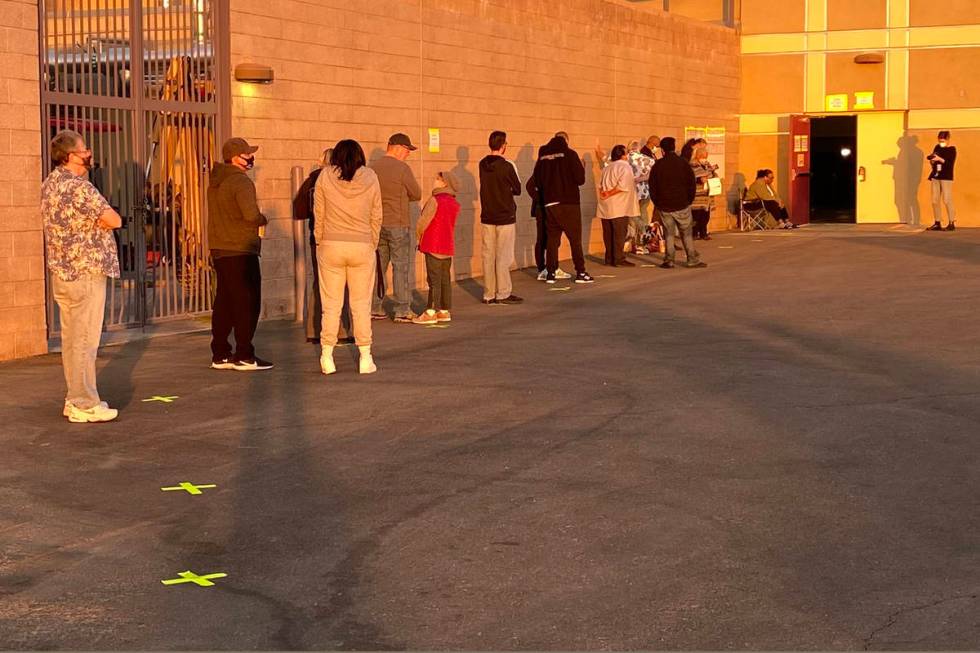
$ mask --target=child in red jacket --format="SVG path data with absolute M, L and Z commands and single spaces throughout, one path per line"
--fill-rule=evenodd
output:
M 460 206 L 455 197 L 458 190 L 458 180 L 449 172 L 439 172 L 434 181 L 432 195 L 423 207 L 417 227 L 417 232 L 419 243 L 418 248 L 425 256 L 426 273 L 429 289 L 427 310 L 412 320 L 416 324 L 429 325 L 451 321 L 452 283 L 451 268 L 454 251 L 454 229 Z

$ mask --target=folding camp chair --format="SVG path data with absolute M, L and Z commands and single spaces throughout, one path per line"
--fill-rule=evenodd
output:
M 745 197 L 746 192 L 744 190 L 740 201 L 739 224 L 741 231 L 761 230 L 765 230 L 769 228 L 768 212 L 765 207 L 762 200 L 757 199 L 753 200 L 746 200 Z

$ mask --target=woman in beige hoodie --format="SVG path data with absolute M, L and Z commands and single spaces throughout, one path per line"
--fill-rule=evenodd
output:
M 336 143 L 329 164 L 318 177 L 314 191 L 315 237 L 317 248 L 318 277 L 323 310 L 321 336 L 322 349 L 320 363 L 323 374 L 336 373 L 333 355 L 344 297 L 345 284 L 349 289 L 349 300 L 355 340 L 360 352 L 359 367 L 360 374 L 371 374 L 377 369 L 372 356 L 371 300 L 376 280 L 376 266 L 375 251 L 378 245 L 382 219 L 382 206 L 380 188 L 377 176 L 366 164 L 365 154 L 357 141 L 346 139 Z

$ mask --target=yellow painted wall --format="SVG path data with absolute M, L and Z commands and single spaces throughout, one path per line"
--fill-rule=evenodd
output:
M 980 23 L 980 1 L 976 0 L 909 0 L 910 24 L 914 26 L 962 25 Z M 862 3 L 866 0 L 858 0 Z
M 742 58 L 742 89 L 741 113 L 785 113 L 802 110 L 804 99 L 804 56 L 796 54 L 786 55 L 764 55 Z
M 888 0 L 827 0 L 827 29 L 832 30 L 841 30 L 881 28 L 886 27 L 886 8 Z
M 851 95 L 856 91 L 874 91 L 876 108 L 882 108 L 885 96 L 885 66 L 876 64 L 858 64 L 854 62 L 854 52 L 845 53 L 828 53 L 826 60 L 826 94 L 845 93 Z
M 743 34 L 761 34 L 799 32 L 804 30 L 806 0 L 742 0 L 741 7 L 741 25 Z
M 925 49 L 911 51 L 909 65 L 910 108 L 915 109 L 950 108 L 971 108 L 980 107 L 980 47 L 973 48 Z

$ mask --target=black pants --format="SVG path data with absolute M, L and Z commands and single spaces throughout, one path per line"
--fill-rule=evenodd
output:
M 427 308 L 438 311 L 451 310 L 452 301 L 451 272 L 452 258 L 437 258 L 430 254 L 425 254 L 427 281 L 429 288 Z
M 705 239 L 708 235 L 708 225 L 710 218 L 710 211 L 706 208 L 692 208 L 693 226 L 693 237 L 696 239 Z
M 217 282 L 212 318 L 212 337 L 211 348 L 214 360 L 234 357 L 238 360 L 251 360 L 255 355 L 252 339 L 255 333 L 261 308 L 261 273 L 258 255 L 241 255 L 220 257 L 214 259 Z M 227 337 L 234 331 L 236 346 L 234 356 Z
M 582 246 L 582 223 L 580 206 L 571 204 L 557 204 L 546 208 L 546 224 L 547 238 L 546 247 L 548 272 L 552 274 L 558 269 L 558 254 L 562 233 L 568 238 L 574 266 L 577 274 L 585 273 L 585 261 Z
M 540 213 L 536 217 L 536 240 L 534 248 L 534 252 L 535 262 L 539 273 L 546 269 L 546 254 L 547 234 L 546 217 Z
M 772 200 L 763 200 L 763 204 L 766 210 L 778 221 L 790 221 L 790 218 L 785 207 L 779 205 L 779 202 Z
M 623 263 L 626 258 L 624 250 L 628 232 L 630 219 L 629 217 L 620 217 L 609 219 L 601 219 L 602 232 L 605 249 L 605 264 L 614 266 Z

